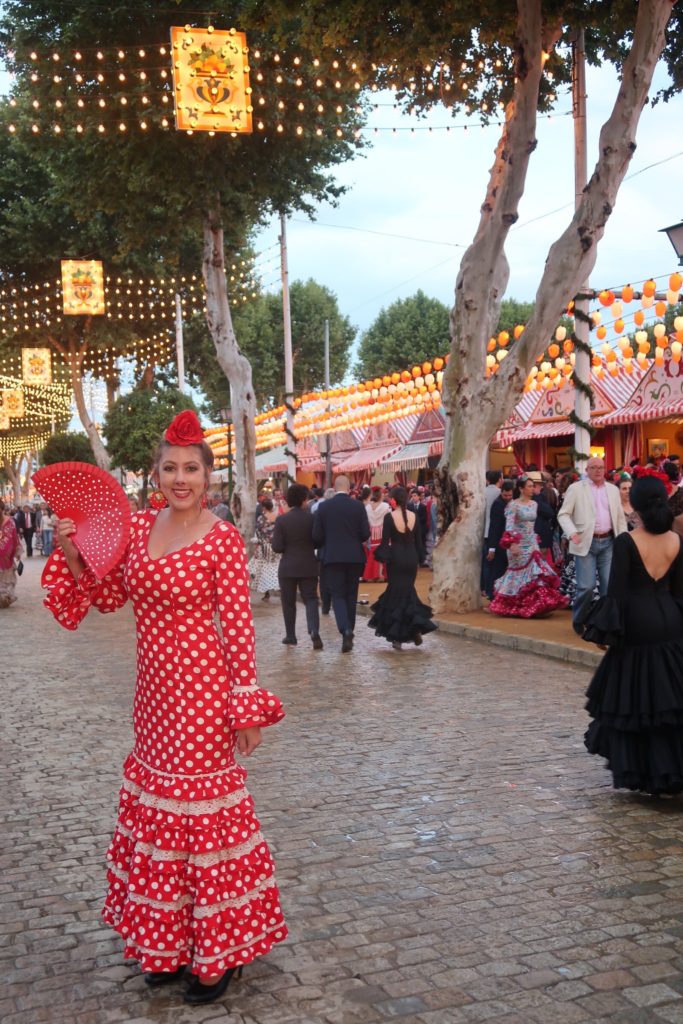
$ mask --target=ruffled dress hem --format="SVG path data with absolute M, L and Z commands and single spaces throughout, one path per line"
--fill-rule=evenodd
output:
M 408 594 L 398 602 L 388 594 L 389 587 L 370 608 L 373 613 L 367 625 L 375 630 L 375 635 L 385 638 L 392 643 L 397 642 L 406 643 L 413 642 L 416 635 L 423 635 L 438 629 L 432 621 L 432 608 L 420 601 L 415 592 Z
M 287 936 L 269 848 L 260 831 L 250 796 L 244 786 L 246 772 L 236 763 L 224 771 L 201 776 L 167 774 L 153 770 L 132 753 L 126 761 L 116 830 L 107 855 L 109 889 L 101 917 L 124 938 L 126 958 L 139 960 L 143 971 L 173 971 L 188 963 L 199 977 L 215 975 L 264 955 Z

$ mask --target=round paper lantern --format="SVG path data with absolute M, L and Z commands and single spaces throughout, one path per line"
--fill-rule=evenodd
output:
M 421 376 L 422 372 L 420 366 L 414 366 L 412 369 L 412 377 L 415 379 Z
M 612 291 L 604 290 L 598 294 L 598 300 L 603 307 L 607 307 L 611 306 L 615 299 L 614 293 Z
M 648 297 L 653 297 L 656 292 L 656 283 L 652 278 L 644 282 L 642 289 L 643 296 Z
M 429 361 L 425 361 L 422 365 L 422 374 L 425 376 L 431 373 L 432 365 Z
M 615 319 L 621 317 L 622 313 L 622 303 L 617 300 L 614 301 L 610 309 L 610 313 Z
M 566 338 L 566 329 L 563 325 L 559 325 L 555 331 L 555 338 L 557 342 L 562 343 Z
M 664 323 L 659 323 L 654 325 L 653 332 L 654 336 L 658 339 L 664 337 L 666 334 L 666 327 Z M 636 339 L 638 334 L 642 334 L 647 332 L 637 332 Z
M 607 332 L 606 328 L 603 326 L 599 326 L 596 332 L 596 335 L 599 340 L 603 340 L 606 336 Z
M 559 346 L 555 343 L 551 343 L 548 347 L 548 354 L 552 359 L 556 358 L 559 354 L 560 350 Z
M 679 341 L 673 341 L 670 346 L 672 358 L 673 358 L 675 362 L 679 362 L 681 359 L 681 354 L 683 350 L 683 344 Z
M 623 319 L 617 319 L 614 324 L 614 329 L 616 333 L 623 333 L 625 325 Z
M 634 290 L 630 284 L 625 286 L 622 290 L 622 299 L 624 303 L 628 304 L 632 302 L 634 297 Z
M 444 364 L 444 360 L 440 357 L 435 357 L 433 365 L 434 370 L 439 371 L 443 369 Z
M 683 286 L 683 276 L 679 272 L 675 272 L 670 275 L 669 282 L 669 287 L 672 291 L 676 292 L 680 291 Z
M 594 326 L 601 324 L 602 320 L 602 314 L 598 309 L 589 314 Z
M 515 340 L 518 340 L 524 330 L 524 325 L 517 325 L 514 327 L 513 334 Z
M 496 349 L 497 343 L 495 338 L 491 337 L 487 344 L 487 351 L 492 352 Z
M 661 317 L 665 316 L 666 312 L 667 304 L 663 301 L 660 300 L 655 303 L 655 311 L 656 315 Z
M 628 339 L 626 338 L 621 338 L 619 339 L 618 340 L 618 345 L 622 352 L 628 347 Z
M 498 344 L 502 347 L 507 346 L 510 340 L 510 336 L 507 331 L 503 330 L 498 335 Z
M 641 302 L 642 307 L 647 309 L 652 307 L 654 303 L 654 297 L 650 296 L 643 295 Z
M 683 330 L 683 316 L 676 316 L 674 320 L 674 328 L 676 331 Z
M 567 339 L 563 344 L 563 350 L 565 354 L 569 354 L 573 351 L 574 347 L 574 343 L 571 339 Z
M 496 365 L 496 361 L 494 355 L 487 355 L 486 360 L 486 364 L 487 368 L 491 369 Z
M 634 314 L 634 321 L 637 326 L 641 326 L 644 322 L 645 318 L 645 313 L 641 310 L 637 310 Z

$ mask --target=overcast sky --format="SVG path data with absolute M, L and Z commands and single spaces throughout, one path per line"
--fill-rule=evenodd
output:
M 381 131 L 371 136 L 372 146 L 363 156 L 339 168 L 337 177 L 349 189 L 337 208 L 322 206 L 313 225 L 300 215 L 288 223 L 289 270 L 291 280 L 312 277 L 336 292 L 342 310 L 362 331 L 371 323 L 383 307 L 420 289 L 450 305 L 459 261 L 476 228 L 500 128 L 493 126 L 483 129 L 461 117 L 452 120 L 445 109 L 437 109 L 426 123 L 397 113 L 389 105 L 374 112 L 370 124 L 388 128 L 432 124 L 434 132 Z M 683 119 L 683 100 L 643 110 L 637 151 L 601 244 L 592 285 L 617 285 L 671 273 L 677 259 L 666 237 L 657 230 L 683 219 L 683 141 L 679 129 Z M 572 217 L 574 196 L 573 133 L 570 96 L 559 97 L 556 117 L 538 120 L 538 147 L 532 158 L 518 225 L 511 231 L 507 248 L 511 271 L 508 295 L 521 300 L 533 300 L 549 246 Z M 607 67 L 588 73 L 589 176 L 596 157 L 599 130 L 616 96 L 617 79 L 613 70 Z M 266 249 L 277 240 L 278 226 L 275 222 L 257 238 L 257 249 Z M 437 126 L 470 123 L 470 129 L 437 130 Z M 264 282 L 273 281 L 278 267 L 265 266 Z M 383 237 L 382 232 L 426 241 Z

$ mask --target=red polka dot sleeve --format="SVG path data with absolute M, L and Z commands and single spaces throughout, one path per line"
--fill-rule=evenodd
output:
M 70 630 L 75 630 L 83 619 L 92 605 L 102 613 L 113 612 L 122 606 L 128 600 L 123 578 L 124 559 L 102 581 L 98 581 L 91 569 L 85 569 L 76 580 L 68 566 L 62 548 L 57 548 L 49 558 L 42 573 L 41 584 L 47 593 L 44 603 L 61 625 Z
M 255 638 L 250 603 L 246 553 L 241 536 L 231 524 L 225 523 L 221 531 L 221 542 L 217 545 L 216 574 L 216 600 L 228 668 L 231 693 L 229 704 L 229 716 L 231 727 L 235 729 L 276 724 L 285 716 L 280 700 L 273 694 L 257 685 Z

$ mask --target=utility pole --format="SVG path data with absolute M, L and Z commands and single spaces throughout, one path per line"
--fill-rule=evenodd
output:
M 578 29 L 572 47 L 572 86 L 575 151 L 575 211 L 580 204 L 587 181 L 587 135 L 586 112 L 585 41 L 583 29 Z M 581 424 L 590 422 L 590 399 L 584 388 L 590 387 L 591 357 L 579 344 L 576 348 L 574 370 L 575 400 L 574 415 Z M 587 299 L 575 302 L 575 334 L 578 342 L 590 347 L 589 304 Z M 574 447 L 576 452 L 575 461 L 578 470 L 583 473 L 590 449 L 591 435 L 585 426 L 575 423 Z M 586 293 L 589 287 L 589 280 L 581 284 L 581 292 Z
M 181 393 L 185 392 L 184 342 L 183 335 L 182 308 L 180 293 L 175 293 L 175 324 L 176 346 L 176 353 L 178 380 L 178 388 Z
M 287 438 L 285 449 L 287 464 L 287 475 L 290 484 L 296 482 L 296 438 L 294 432 L 294 409 L 293 404 L 294 394 L 291 320 L 289 286 L 285 215 L 280 213 L 280 228 L 281 270 L 283 305 L 284 337 L 285 400 L 286 414 L 286 434 Z
M 329 320 L 324 320 L 324 360 L 325 382 L 325 388 L 329 395 L 330 385 L 330 360 L 329 337 Z M 329 432 L 325 435 L 326 451 L 325 488 L 331 488 L 331 435 Z

